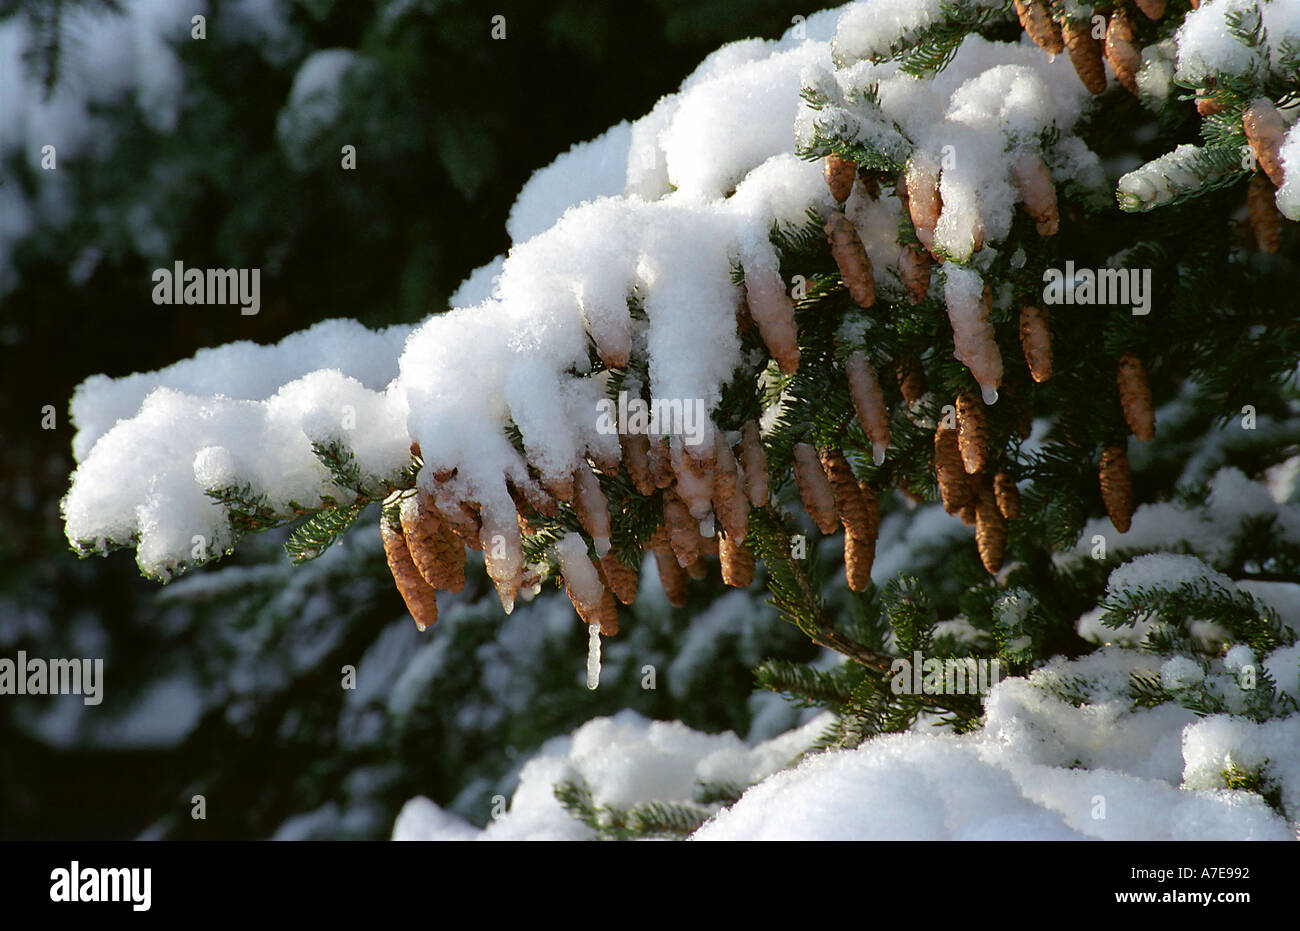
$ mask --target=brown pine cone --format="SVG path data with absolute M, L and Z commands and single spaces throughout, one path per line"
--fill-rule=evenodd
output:
M 744 286 L 749 315 L 759 328 L 763 342 L 784 373 L 789 374 L 797 370 L 800 357 L 794 308 L 784 282 L 775 268 L 767 269 L 755 267 L 746 269 Z
M 1022 206 L 1035 222 L 1037 232 L 1042 236 L 1054 236 L 1059 231 L 1059 212 L 1055 186 L 1049 170 L 1041 155 L 1036 152 L 1025 152 L 1013 162 L 1011 172 Z
M 1113 445 L 1103 449 L 1099 465 L 1099 478 L 1102 497 L 1108 516 L 1118 532 L 1125 533 L 1130 529 L 1132 516 L 1134 511 L 1130 468 L 1124 449 Z
M 844 539 L 844 557 L 846 578 L 850 590 L 857 592 L 865 591 L 871 583 L 871 571 L 874 561 L 877 541 L 875 537 L 862 538 L 847 532 Z
M 651 477 L 655 487 L 661 489 L 667 488 L 675 482 L 675 475 L 673 471 L 671 460 L 671 453 L 667 444 L 656 440 L 650 443 L 648 458 Z
M 673 490 L 665 490 L 663 500 L 663 509 L 669 544 L 678 563 L 685 568 L 699 560 L 699 524 L 690 514 L 681 498 Z
M 483 546 L 481 538 L 481 523 L 477 511 L 478 506 L 456 501 L 439 503 L 435 501 L 435 505 L 443 521 L 466 548 L 482 551 Z
M 1107 27 L 1104 49 L 1105 57 L 1109 61 L 1121 84 L 1136 97 L 1139 93 L 1136 77 L 1142 66 L 1141 50 L 1137 44 L 1136 34 L 1133 24 L 1124 8 L 1117 5 L 1112 14 Z
M 858 165 L 851 160 L 834 155 L 827 155 L 824 159 L 824 176 L 832 197 L 839 203 L 845 202 L 850 194 L 858 173 Z
M 438 614 L 435 590 L 422 576 L 412 560 L 405 536 L 399 525 L 392 525 L 386 517 L 381 517 L 380 524 L 382 542 L 389 568 L 397 588 L 418 629 L 422 631 L 436 623 Z
M 1032 377 L 1036 383 L 1046 382 L 1051 376 L 1053 359 L 1048 312 L 1036 306 L 1026 305 L 1021 308 L 1020 319 L 1020 333 L 1022 348 Z
M 851 466 L 840 449 L 830 447 L 820 450 L 821 463 L 834 493 L 834 504 L 840 521 L 847 533 L 865 537 L 869 529 L 867 514 L 867 505 Z
M 1149 442 L 1154 437 L 1155 421 L 1153 405 L 1146 372 L 1141 360 L 1134 353 L 1123 353 L 1118 362 L 1117 379 L 1120 401 L 1126 421 L 1135 437 L 1142 442 Z
M 1280 247 L 1281 224 L 1282 216 L 1276 205 L 1276 190 L 1265 174 L 1257 171 L 1252 177 L 1247 190 L 1247 199 L 1249 222 L 1251 230 L 1259 250 L 1264 253 L 1276 253 Z
M 960 453 L 965 471 L 971 475 L 982 471 L 988 459 L 988 428 L 983 401 L 971 392 L 963 392 L 956 400 L 958 424 L 958 440 Z
M 723 582 L 730 587 L 746 588 L 752 583 L 755 573 L 755 558 L 749 549 L 729 535 L 723 534 L 720 539 L 718 548 Z
M 585 603 L 566 585 L 565 590 L 581 620 L 587 625 L 598 624 L 602 636 L 612 636 L 619 632 L 617 606 L 613 595 L 607 586 L 603 587 L 600 599 L 594 604 Z
M 932 260 L 929 252 L 918 244 L 910 243 L 902 247 L 899 259 L 900 275 L 910 304 L 915 306 L 924 300 L 929 290 Z
M 1285 179 L 1280 154 L 1280 148 L 1287 131 L 1287 126 L 1272 101 L 1265 97 L 1258 97 L 1243 111 L 1243 128 L 1258 163 L 1275 186 L 1280 187 Z
M 846 360 L 845 367 L 852 402 L 860 424 L 872 444 L 873 461 L 878 465 L 883 464 L 890 439 L 890 429 L 888 411 L 878 377 L 874 369 L 860 350 L 854 350 Z
M 625 605 L 632 604 L 637 594 L 639 578 L 636 570 L 626 565 L 615 550 L 612 549 L 601 558 L 600 566 L 607 588 L 611 590 L 618 601 Z
M 758 425 L 755 421 L 751 420 L 742 425 L 739 449 L 739 457 L 744 475 L 746 492 L 752 507 L 763 507 L 768 503 L 769 493 L 769 480 L 766 456 Z
M 583 460 L 575 471 L 575 493 L 571 503 L 576 514 L 585 531 L 593 540 L 597 553 L 602 555 L 607 551 L 610 544 L 611 526 L 608 502 L 590 465 Z
M 859 236 L 852 223 L 839 210 L 831 210 L 825 225 L 825 231 L 830 247 L 843 281 L 855 303 L 864 308 L 871 307 L 875 299 L 875 284 L 872 265 Z
M 1196 109 L 1199 115 L 1204 116 L 1208 116 L 1216 114 L 1220 112 L 1224 109 L 1222 102 L 1211 95 L 1203 88 L 1198 90 L 1195 102 Z
M 1103 60 L 1102 42 L 1092 36 L 1092 23 L 1086 20 L 1074 21 L 1067 19 L 1062 28 L 1064 42 L 1071 61 L 1083 85 L 1093 94 L 1100 94 L 1105 91 L 1107 84 Z
M 1015 10 L 1022 26 L 1033 42 L 1049 54 L 1058 54 L 1064 50 L 1064 45 L 1060 31 L 1052 19 L 1048 5 L 1042 0 L 1015 0 Z
M 433 498 L 428 492 L 420 490 L 415 501 L 403 506 L 400 512 L 403 531 L 412 560 L 420 574 L 433 588 L 455 593 L 464 590 L 466 550 L 454 533 L 440 518 Z
M 748 531 L 748 519 L 750 503 L 742 487 L 743 476 L 737 463 L 721 432 L 715 433 L 717 446 L 713 498 L 713 505 L 718 521 L 727 534 L 734 537 L 738 543 L 743 541 Z
M 521 516 L 532 510 L 545 517 L 555 517 L 558 512 L 556 501 L 539 483 L 530 478 L 521 481 L 507 480 L 507 488 Z
M 941 425 L 935 433 L 934 442 L 935 471 L 945 511 L 949 514 L 959 514 L 970 498 L 968 479 L 961 456 L 957 430 L 945 427 Z
M 1004 471 L 998 471 L 994 478 L 994 495 L 999 512 L 1009 521 L 1020 517 L 1021 507 L 1021 502 L 1019 490 L 1014 480 Z
M 664 528 L 660 527 L 652 538 L 650 548 L 654 555 L 659 579 L 668 601 L 674 608 L 680 608 L 686 603 L 687 593 L 687 575 L 675 557 Z
M 1006 521 L 998 507 L 991 483 L 985 481 L 980 484 L 978 502 L 976 506 L 976 542 L 982 564 L 990 574 L 995 575 L 1002 568 L 1007 537 L 1007 528 Z
M 644 496 L 650 495 L 657 487 L 651 474 L 649 454 L 650 444 L 647 435 L 639 434 L 624 434 L 619 437 L 622 446 L 624 465 L 632 482 L 638 493 Z
M 846 578 L 851 591 L 865 591 L 871 581 L 871 570 L 874 560 L 879 529 L 879 491 L 872 485 L 864 480 L 859 483 L 859 493 L 865 506 L 864 521 L 860 530 L 845 531 L 845 564 Z
M 809 443 L 797 443 L 794 447 L 794 473 L 800 496 L 806 510 L 823 535 L 833 534 L 838 528 L 839 522 L 835 507 L 834 493 L 815 449 Z
M 924 396 L 927 390 L 927 386 L 924 371 L 919 359 L 914 356 L 907 356 L 899 361 L 897 371 L 900 390 L 904 400 L 909 408 L 914 408 Z

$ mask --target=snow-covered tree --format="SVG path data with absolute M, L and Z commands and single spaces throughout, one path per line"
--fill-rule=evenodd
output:
M 479 551 L 504 615 L 553 585 L 563 588 L 590 633 L 589 684 L 600 680 L 601 637 L 635 639 L 643 576 L 681 607 L 695 586 L 766 587 L 778 612 L 843 663 L 763 664 L 759 684 L 833 712 L 810 728 L 752 748 L 627 716 L 589 724 L 524 767 L 513 807 L 487 827 L 487 835 L 912 836 L 1290 837 L 1300 821 L 1300 512 L 1293 500 L 1297 467 L 1294 219 L 1299 218 L 1300 3 L 1224 0 L 1090 4 L 1041 0 L 868 0 L 801 20 L 781 39 L 723 46 L 647 115 L 572 150 L 528 182 L 510 215 L 511 250 L 463 284 L 450 311 L 383 332 L 332 320 L 269 346 L 231 344 L 150 374 L 86 380 L 72 401 L 77 467 L 63 505 L 67 537 L 83 555 L 131 545 L 142 573 L 165 581 L 230 552 L 247 534 L 293 524 L 288 556 L 303 563 L 327 553 L 373 503 L 389 568 L 417 625 L 437 641 L 439 605 L 466 586 L 467 551 Z M 468 836 L 472 828 L 419 801 L 400 820 L 398 836 Z M 989 689 L 953 678 L 1010 675 Z M 840 798 L 835 818 L 813 801 Z

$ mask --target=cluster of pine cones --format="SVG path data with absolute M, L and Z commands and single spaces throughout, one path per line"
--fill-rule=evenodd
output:
M 1137 97 L 1139 93 L 1137 77 L 1142 67 L 1142 48 L 1138 44 L 1133 15 L 1122 2 L 1115 3 L 1106 22 L 1103 40 L 1095 37 L 1091 20 L 1054 19 L 1049 0 L 1015 0 L 1015 9 L 1025 31 L 1038 46 L 1053 55 L 1066 51 L 1083 85 L 1095 95 L 1104 92 L 1107 85 L 1103 61 L 1109 62 L 1122 86 Z M 1247 190 L 1247 211 L 1252 235 L 1261 252 L 1274 253 L 1279 249 L 1283 217 L 1276 205 L 1276 193 L 1284 179 L 1279 151 L 1287 126 L 1272 101 L 1262 96 L 1250 102 L 1243 114 L 1243 127 L 1259 168 L 1253 176 Z M 1221 112 L 1224 103 L 1215 96 L 1213 88 L 1199 88 L 1196 97 L 1196 109 L 1203 117 Z M 1165 13 L 1167 0 L 1133 0 L 1137 8 L 1150 20 L 1159 20 Z M 1199 0 L 1191 0 L 1192 9 L 1199 7 Z
M 751 508 L 765 506 L 769 498 L 768 464 L 756 422 L 744 423 L 734 447 L 715 429 L 715 443 L 705 451 L 675 443 L 652 442 L 646 434 L 621 435 L 621 458 L 596 464 L 602 473 L 615 475 L 623 468 L 638 494 L 648 496 L 662 490 L 664 522 L 645 545 L 655 556 L 659 576 L 669 602 L 678 608 L 686 601 L 688 579 L 706 576 L 706 555 L 718 559 L 725 584 L 746 588 L 754 579 L 755 559 L 744 543 Z M 492 549 L 504 545 L 504 536 L 487 533 L 475 502 L 447 502 L 425 489 L 397 493 L 380 526 L 388 566 L 415 622 L 422 631 L 437 620 L 437 591 L 460 592 L 464 586 L 467 549 L 483 550 L 489 571 L 508 614 L 518 593 L 528 599 L 541 589 L 543 565 L 526 565 L 516 578 L 505 579 L 493 571 Z M 583 621 L 610 636 L 618 631 L 617 603 L 630 604 L 636 597 L 639 575 L 612 544 L 609 503 L 590 462 L 580 464 L 567 488 L 518 487 L 511 483 L 522 534 L 534 529 L 529 517 L 556 517 L 561 499 L 569 504 L 599 554 L 598 560 L 571 554 L 561 558 L 566 591 Z M 418 458 L 421 454 L 417 443 L 411 451 Z

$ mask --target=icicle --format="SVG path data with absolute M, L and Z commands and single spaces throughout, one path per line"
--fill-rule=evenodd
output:
M 601 668 L 601 654 L 600 623 L 590 623 L 589 628 L 589 636 L 587 666 L 587 686 L 589 690 L 594 690 L 598 687 Z

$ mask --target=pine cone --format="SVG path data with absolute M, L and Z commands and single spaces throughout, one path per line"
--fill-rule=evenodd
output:
M 994 329 L 990 319 L 992 311 L 992 290 L 985 284 L 979 299 L 971 300 L 969 293 L 946 288 L 945 294 L 948 314 L 954 337 L 954 357 L 966 365 L 980 386 L 986 404 L 996 403 L 997 391 L 1003 379 L 1003 367 L 1001 354 L 996 342 Z
M 835 508 L 845 532 L 865 537 L 868 532 L 867 506 L 852 468 L 841 450 L 828 446 L 820 451 L 821 463 L 833 491 Z
M 1142 442 L 1149 442 L 1154 436 L 1155 418 L 1150 390 L 1145 369 L 1140 359 L 1132 353 L 1125 353 L 1119 358 L 1117 376 L 1120 401 L 1126 421 L 1135 437 Z
M 978 502 L 976 508 L 976 542 L 982 564 L 991 575 L 995 575 L 1002 568 L 1007 537 L 1007 528 L 1006 521 L 997 505 L 994 492 L 989 482 L 985 481 L 980 484 Z
M 755 559 L 749 549 L 728 534 L 723 534 L 719 542 L 719 557 L 723 582 L 730 587 L 746 588 L 752 583 L 755 573 Z
M 743 474 L 720 430 L 716 435 L 717 453 L 713 499 L 714 511 L 723 529 L 739 543 L 743 542 L 748 530 L 748 519 L 750 504 L 743 487 Z
M 671 455 L 668 445 L 663 442 L 657 440 L 649 444 L 648 460 L 651 478 L 655 487 L 659 489 L 667 488 L 673 484 L 675 480 L 671 462 Z
M 699 526 L 674 490 L 664 490 L 663 509 L 669 544 L 679 565 L 685 567 L 697 561 L 699 557 Z
M 1105 55 L 1121 84 L 1133 95 L 1138 96 L 1139 92 L 1136 77 L 1142 66 L 1141 50 L 1137 44 L 1135 29 L 1124 8 L 1117 5 L 1112 14 L 1107 27 L 1104 50 Z
M 936 431 L 934 439 L 934 455 L 936 476 L 944 508 L 948 514 L 959 514 L 970 498 L 968 479 L 963 463 L 959 445 L 957 430 L 941 426 Z
M 1012 166 L 1012 176 L 1018 190 L 1022 206 L 1035 222 L 1037 232 L 1042 236 L 1051 236 L 1057 234 L 1059 227 L 1059 214 L 1055 187 L 1050 172 L 1041 156 L 1036 152 L 1026 152 L 1016 159 Z
M 740 460 L 744 474 L 747 495 L 753 507 L 763 507 L 767 505 L 769 496 L 769 480 L 766 456 L 757 423 L 751 420 L 742 425 L 740 446 Z
M 687 574 L 676 559 L 670 545 L 665 528 L 659 527 L 652 538 L 650 548 L 654 555 L 659 579 L 668 601 L 675 609 L 685 605 L 687 596 Z
M 626 565 L 614 550 L 610 550 L 601 558 L 600 567 L 606 584 L 618 601 L 625 605 L 632 604 L 637 594 L 639 578 L 636 570 Z
M 873 459 L 877 465 L 883 464 L 890 439 L 889 416 L 883 393 L 876 372 L 861 351 L 855 350 L 849 355 L 845 366 L 851 397 L 858 419 L 873 446 Z
M 844 540 L 844 555 L 846 579 L 850 590 L 857 592 L 865 591 L 871 583 L 871 571 L 874 561 L 877 540 L 873 538 L 866 539 L 846 533 Z
M 1124 449 L 1119 446 L 1108 446 L 1102 450 L 1099 466 L 1099 477 L 1102 499 L 1111 522 L 1119 533 L 1126 533 L 1130 529 L 1132 516 L 1134 511 L 1130 468 Z
M 926 394 L 927 386 L 924 371 L 919 359 L 914 356 L 907 356 L 899 361 L 897 371 L 900 390 L 904 400 L 909 408 L 914 408 Z
M 617 606 L 613 595 L 607 586 L 602 588 L 600 598 L 593 605 L 585 602 L 566 584 L 565 591 L 579 616 L 585 625 L 598 624 L 602 636 L 612 636 L 618 633 L 618 621 Z
M 532 511 L 545 517 L 555 517 L 558 513 L 558 509 L 555 499 L 537 482 L 528 478 L 522 481 L 517 482 L 511 479 L 507 479 L 507 488 L 518 511 L 522 514 Z
M 438 614 L 435 590 L 422 576 L 412 560 L 405 536 L 399 526 L 391 525 L 387 517 L 381 517 L 380 524 L 382 542 L 389 568 L 397 588 L 419 630 L 424 630 L 436 623 Z
M 1274 105 L 1267 97 L 1258 97 L 1243 111 L 1243 127 L 1258 163 L 1276 187 L 1280 187 L 1285 179 L 1280 154 L 1280 148 L 1288 128 Z
M 865 591 L 871 581 L 871 570 L 874 560 L 879 528 L 879 494 L 876 488 L 865 480 L 859 483 L 858 490 L 865 507 L 865 520 L 860 530 L 849 531 L 846 526 L 845 543 L 845 564 L 846 578 L 851 591 Z
M 1051 377 L 1053 360 L 1051 338 L 1047 311 L 1032 305 L 1026 305 L 1021 308 L 1020 319 L 1020 335 L 1023 352 L 1033 380 L 1038 383 L 1044 382 Z
M 466 550 L 452 531 L 440 518 L 432 496 L 422 489 L 410 503 L 404 501 L 400 513 L 403 532 L 412 561 L 423 578 L 433 588 L 455 593 L 464 590 Z
M 807 443 L 796 443 L 793 450 L 795 477 L 801 499 L 806 510 L 823 535 L 833 534 L 839 525 L 835 507 L 834 493 L 815 449 Z
M 1083 85 L 1093 94 L 1101 94 L 1106 90 L 1107 84 L 1103 60 L 1102 42 L 1092 36 L 1092 24 L 1086 20 L 1074 21 L 1066 19 L 1062 30 L 1065 45 L 1072 63 Z
M 571 504 L 583 528 L 593 541 L 598 555 L 603 556 L 609 550 L 611 534 L 608 503 L 600 487 L 599 482 L 590 466 L 584 460 L 575 471 L 575 493 Z
M 965 471 L 971 475 L 982 471 L 988 459 L 988 429 L 983 402 L 971 392 L 963 392 L 956 400 L 958 424 L 958 440 L 961 457 Z
M 1058 54 L 1064 50 L 1064 44 L 1059 29 L 1053 21 L 1047 4 L 1041 0 L 1015 0 L 1015 10 L 1022 26 L 1033 42 L 1049 54 Z
M 977 522 L 977 511 L 976 492 L 972 489 L 969 493 L 971 497 L 965 505 L 961 509 L 958 516 L 964 525 L 970 527 L 975 527 Z M 967 484 L 972 485 L 971 476 L 967 476 Z
M 716 456 L 715 448 L 711 443 L 705 448 L 688 447 L 674 438 L 670 451 L 670 460 L 676 481 L 675 491 L 685 504 L 690 514 L 697 523 L 706 519 L 711 512 L 715 478 Z
M 616 443 L 613 437 L 601 436 L 599 444 L 589 443 L 586 450 L 587 457 L 603 474 L 611 476 L 618 474 L 622 463 L 622 457 L 621 444 Z
M 623 450 L 623 461 L 629 476 L 638 493 L 644 496 L 651 495 L 657 487 L 651 472 L 649 455 L 650 445 L 648 436 L 639 434 L 621 434 L 620 439 Z
M 827 155 L 824 159 L 824 176 L 832 197 L 839 203 L 844 203 L 848 198 L 858 174 L 858 165 L 851 160 L 834 155 Z
M 477 506 L 471 507 L 466 502 L 444 501 L 440 503 L 435 500 L 434 504 L 444 522 L 464 546 L 476 550 L 482 550 L 481 531 L 481 523 L 477 513 Z
M 1247 188 L 1247 199 L 1249 222 L 1251 230 L 1259 250 L 1264 253 L 1276 253 L 1280 247 L 1281 224 L 1282 216 L 1276 205 L 1276 191 L 1273 185 L 1263 173 L 1255 172 Z
M 905 171 L 905 195 L 903 199 L 908 209 L 919 242 L 933 255 L 934 249 L 934 234 L 942 209 L 942 201 L 939 183 L 940 168 L 936 160 L 915 155 L 908 161 Z
M 929 289 L 932 263 L 930 254 L 920 245 L 910 243 L 902 247 L 899 259 L 900 275 L 910 304 L 915 306 L 925 299 Z
M 832 255 L 838 267 L 843 281 L 855 303 L 864 308 L 871 307 L 875 299 L 875 284 L 871 262 L 855 228 L 842 212 L 833 209 L 828 215 L 825 230 Z
M 549 474 L 543 473 L 543 480 L 546 487 L 557 500 L 568 502 L 572 499 L 574 492 L 574 477 L 571 470 L 562 474 Z
M 1166 0 L 1135 0 L 1136 4 L 1146 17 L 1152 20 L 1158 20 L 1164 15 L 1166 7 Z M 1196 8 L 1199 4 L 1194 0 L 1192 8 Z
M 1220 112 L 1224 109 L 1222 102 L 1211 95 L 1203 88 L 1198 90 L 1195 104 L 1198 114 L 1202 116 L 1208 116 L 1216 114 Z
M 790 374 L 797 370 L 800 357 L 793 304 L 777 269 L 746 268 L 744 281 L 746 298 L 750 315 L 758 326 L 763 342 L 784 373 Z
M 1014 480 L 1004 471 L 998 471 L 994 478 L 994 495 L 999 512 L 1009 521 L 1020 517 L 1021 507 L 1021 502 L 1019 490 Z

